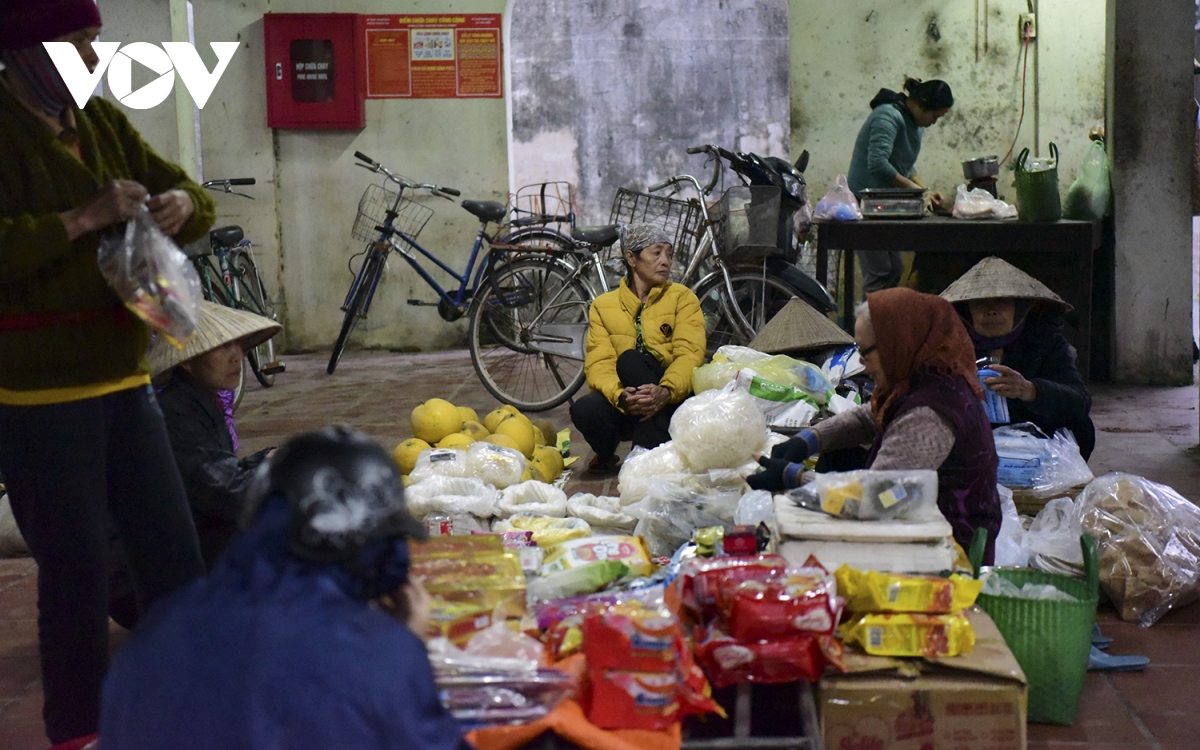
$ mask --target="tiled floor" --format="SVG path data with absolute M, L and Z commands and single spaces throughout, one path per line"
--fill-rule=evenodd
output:
M 482 414 L 498 405 L 479 384 L 465 351 L 417 355 L 350 352 L 333 376 L 326 376 L 324 354 L 287 356 L 288 370 L 269 391 L 250 384 L 238 416 L 244 451 L 279 444 L 289 435 L 329 423 L 346 422 L 363 429 L 389 448 L 409 436 L 408 414 L 418 402 L 436 396 L 473 407 Z M 1200 744 L 1200 604 L 1170 614 L 1149 630 L 1121 622 L 1109 607 L 1098 616 L 1105 634 L 1115 638 L 1108 651 L 1115 654 L 1145 654 L 1152 662 L 1143 673 L 1121 674 L 1090 673 L 1077 719 L 1071 727 L 1029 726 L 1030 749 L 1039 750 L 1077 748 L 1171 750 L 1195 750 Z M 1093 412 L 1099 431 L 1097 449 L 1090 462 L 1094 471 L 1126 470 L 1171 485 L 1194 502 L 1200 502 L 1200 461 L 1196 388 L 1150 389 L 1097 387 Z M 32 750 L 46 747 L 40 719 L 41 695 L 36 648 L 36 566 L 27 559 L 0 560 L 0 750 Z M 573 482 L 570 488 L 615 495 L 615 480 Z M 566 405 L 543 414 L 561 428 L 569 425 Z M 590 454 L 576 434 L 576 452 L 584 463 Z M 124 631 L 112 625 L 113 649 L 118 648 Z

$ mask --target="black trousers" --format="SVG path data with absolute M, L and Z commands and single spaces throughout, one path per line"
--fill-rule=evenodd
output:
M 81 401 L 41 406 L 0 406 L 0 471 L 4 475 L 15 519 L 38 566 L 38 623 L 46 731 L 53 745 L 97 732 L 102 682 L 108 666 L 109 569 L 110 529 L 115 529 L 129 559 L 133 586 L 143 608 L 202 574 L 203 565 L 185 492 L 169 443 L 162 414 L 149 388 L 135 388 Z
M 591 392 L 573 403 L 569 411 L 573 424 L 582 434 L 596 455 L 603 459 L 612 456 L 621 440 L 632 440 L 634 446 L 653 448 L 669 440 L 669 422 L 678 404 L 670 404 L 648 420 L 623 413 L 598 392 Z M 666 370 L 652 355 L 630 349 L 619 356 L 617 362 L 617 374 L 624 387 L 636 387 L 649 384 L 658 384 Z

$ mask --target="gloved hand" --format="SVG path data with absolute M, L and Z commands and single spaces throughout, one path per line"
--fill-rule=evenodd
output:
M 755 490 L 766 490 L 774 492 L 778 492 L 785 489 L 783 474 L 790 462 L 782 458 L 771 458 L 761 457 L 757 461 L 764 469 L 746 478 L 748 485 Z
M 771 459 L 785 459 L 791 463 L 800 463 L 809 457 L 812 453 L 812 442 L 809 438 L 811 432 L 806 430 L 784 442 L 773 447 L 771 453 Z

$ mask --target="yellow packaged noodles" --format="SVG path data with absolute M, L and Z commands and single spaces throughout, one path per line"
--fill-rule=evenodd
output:
M 838 632 L 845 643 L 856 643 L 869 655 L 901 657 L 946 657 L 969 653 L 974 646 L 975 636 L 969 621 L 961 614 L 946 615 L 912 614 L 865 614 L 842 626 Z
M 847 599 L 847 609 L 856 613 L 886 612 L 941 613 L 959 612 L 973 605 L 982 587 L 982 581 L 955 574 L 947 578 L 893 574 L 874 571 L 862 571 L 844 565 L 835 572 L 838 594 Z

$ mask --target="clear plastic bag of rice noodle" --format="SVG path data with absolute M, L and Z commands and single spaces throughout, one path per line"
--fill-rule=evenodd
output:
M 99 243 L 97 253 L 98 267 L 105 280 L 129 310 L 163 335 L 177 348 L 182 348 L 195 332 L 199 323 L 202 292 L 198 275 L 186 256 L 158 227 L 147 207 L 143 206 L 136 215 L 123 225 L 104 234 Z
M 1114 473 L 1095 479 L 1085 489 L 1076 507 L 1082 530 L 1093 535 L 1097 545 L 1101 585 L 1124 619 L 1148 627 L 1171 610 L 1185 605 L 1200 597 L 1200 509 L 1169 487 L 1131 474 Z
M 455 533 L 466 533 L 473 530 L 487 531 L 489 526 L 481 521 L 494 515 L 498 495 L 494 488 L 473 477 L 451 477 L 434 475 L 405 487 L 405 498 L 409 511 L 419 520 L 432 513 L 441 513 L 451 516 Z
M 632 449 L 621 466 L 618 476 L 618 493 L 622 505 L 629 505 L 644 500 L 652 481 L 674 477 L 681 483 L 687 469 L 673 441 L 669 441 L 651 449 L 636 447 Z
M 455 448 L 434 448 L 421 451 L 409 476 L 412 483 L 420 482 L 431 476 L 464 477 L 471 475 L 468 464 L 466 451 Z
M 788 495 L 798 506 L 842 518 L 858 520 L 912 521 L 929 521 L 940 517 L 937 501 L 938 482 L 936 470 L 890 471 L 859 470 L 847 472 L 834 472 L 817 474 L 812 482 L 790 491 Z
M 766 441 L 766 420 L 754 397 L 732 383 L 719 390 L 710 390 L 688 398 L 677 408 L 670 421 L 669 431 L 674 444 L 687 467 L 695 472 L 718 468 L 734 468 L 742 466 L 760 453 Z
M 478 478 L 485 483 L 501 489 L 520 483 L 527 464 L 525 457 L 519 451 L 480 441 L 471 444 L 467 451 L 467 459 L 468 475 Z
M 566 516 L 567 500 L 565 492 L 561 489 L 537 480 L 529 480 L 515 484 L 500 490 L 496 505 L 496 515 L 503 518 L 518 515 L 530 515 L 560 518 Z

